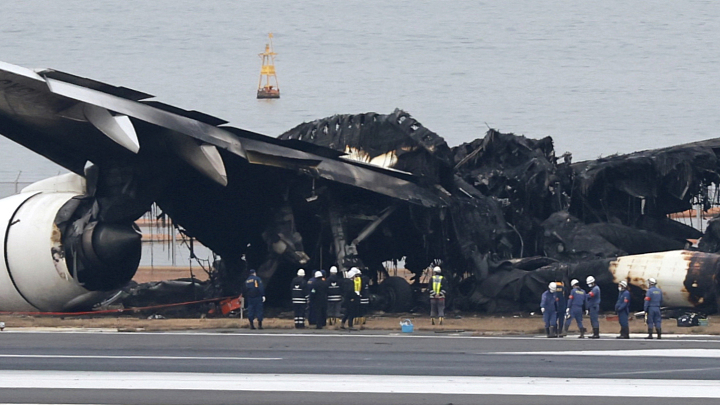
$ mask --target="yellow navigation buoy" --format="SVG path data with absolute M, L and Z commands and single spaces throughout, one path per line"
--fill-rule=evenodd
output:
M 262 60 L 261 72 L 257 94 L 257 99 L 266 99 L 279 98 L 280 94 L 279 87 L 275 70 L 274 61 L 276 54 L 273 50 L 272 43 L 273 34 L 269 32 L 269 41 L 266 45 L 265 52 L 259 54 Z

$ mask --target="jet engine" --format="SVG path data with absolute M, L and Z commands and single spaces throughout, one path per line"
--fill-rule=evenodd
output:
M 90 305 L 103 298 L 105 292 L 121 287 L 133 277 L 137 269 L 141 253 L 141 234 L 133 222 L 121 223 L 104 223 L 95 218 L 97 204 L 93 198 L 85 194 L 85 178 L 74 174 L 67 174 L 38 182 L 26 188 L 19 194 L 0 200 L 0 228 L 2 239 L 0 246 L 0 311 L 64 311 Z

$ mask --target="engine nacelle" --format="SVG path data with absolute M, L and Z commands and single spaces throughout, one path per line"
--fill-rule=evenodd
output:
M 76 235 L 72 250 L 68 248 L 69 244 L 57 223 L 58 217 L 68 218 L 68 210 L 74 210 L 79 205 L 70 202 L 84 194 L 84 180 L 73 174 L 60 176 L 49 186 L 48 180 L 31 185 L 19 194 L 0 200 L 0 229 L 2 237 L 0 247 L 0 311 L 62 311 L 97 302 L 105 295 L 102 291 L 120 287 L 132 278 L 139 262 L 141 247 L 140 234 L 131 224 L 121 225 L 78 221 L 66 224 L 68 230 L 71 226 Z M 103 260 L 120 262 L 121 275 L 113 273 L 114 265 L 104 265 Z M 102 283 L 97 280 L 108 274 L 112 275 L 110 283 Z M 111 247 L 118 239 L 116 229 L 120 229 L 119 248 Z M 72 179 L 58 187 L 58 179 Z M 82 189 L 78 189 L 78 184 L 82 184 Z M 86 283 L 83 279 L 92 280 Z

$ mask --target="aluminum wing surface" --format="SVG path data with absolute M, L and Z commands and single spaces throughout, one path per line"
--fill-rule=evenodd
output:
M 151 95 L 52 70 L 35 71 L 0 62 L 0 133 L 72 171 L 82 174 L 87 161 L 99 164 L 108 160 L 135 161 L 133 156 L 146 154 L 146 161 L 158 165 L 182 161 L 213 182 L 226 187 L 228 180 L 226 159 L 238 157 L 251 164 L 286 169 L 388 196 L 392 198 L 427 207 L 441 206 L 445 203 L 433 192 L 417 184 L 416 179 L 406 173 L 383 169 L 341 159 L 334 150 L 324 153 L 289 142 L 230 127 L 220 127 L 226 121 L 194 111 L 188 111 L 149 100 Z

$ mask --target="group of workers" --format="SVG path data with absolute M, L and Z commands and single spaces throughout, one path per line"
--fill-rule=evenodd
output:
M 548 290 L 543 293 L 540 306 L 545 326 L 546 337 L 550 338 L 566 336 L 573 319 L 575 321 L 579 331 L 579 338 L 584 338 L 587 330 L 583 327 L 583 311 L 589 316 L 593 334 L 588 338 L 599 339 L 599 316 L 601 296 L 601 291 L 593 276 L 587 276 L 586 281 L 589 291 L 582 290 L 578 279 L 573 279 L 570 284 L 572 289 L 566 298 L 562 282 L 551 282 L 548 286 Z M 653 329 L 655 329 L 659 340 L 662 336 L 660 308 L 662 304 L 662 291 L 657 286 L 657 281 L 653 278 L 648 278 L 648 288 L 644 301 L 645 320 L 648 328 L 648 335 L 645 339 L 653 339 Z M 629 318 L 631 297 L 626 280 L 622 280 L 618 285 L 619 292 L 615 307 L 620 327 L 620 332 L 616 339 L 629 339 Z
M 296 276 L 291 283 L 292 302 L 294 314 L 294 323 L 296 328 L 305 328 L 306 318 L 309 325 L 315 325 L 316 329 L 321 329 L 327 325 L 336 325 L 339 321 L 341 329 L 347 329 L 354 330 L 356 325 L 364 325 L 366 320 L 365 316 L 369 309 L 370 298 L 369 289 L 369 279 L 356 267 L 351 268 L 344 277 L 339 273 L 336 266 L 332 266 L 329 271 L 330 275 L 326 278 L 324 270 L 315 271 L 312 278 L 306 280 L 304 269 L 299 269 Z M 345 313 L 343 316 L 341 308 L 345 303 Z

